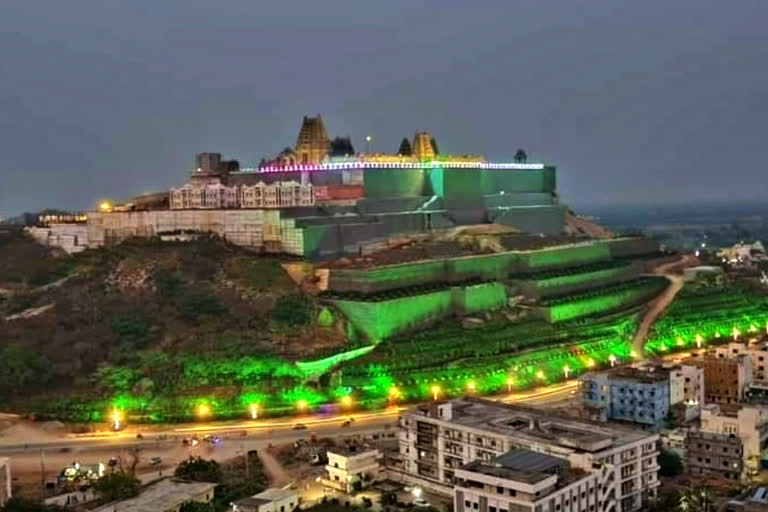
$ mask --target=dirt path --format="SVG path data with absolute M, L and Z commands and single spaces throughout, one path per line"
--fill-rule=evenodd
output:
M 662 275 L 668 279 L 670 283 L 663 293 L 652 302 L 650 308 L 641 321 L 633 339 L 633 348 L 638 354 L 642 354 L 647 336 L 650 329 L 658 318 L 671 303 L 682 288 L 684 284 L 684 280 L 682 276 L 671 272 L 675 270 L 680 270 L 694 263 L 695 259 L 689 255 L 685 255 L 681 259 L 661 265 L 654 270 L 654 274 Z
M 292 479 L 283 467 L 267 449 L 258 450 L 258 455 L 262 463 L 269 478 L 271 487 L 282 487 L 291 483 Z

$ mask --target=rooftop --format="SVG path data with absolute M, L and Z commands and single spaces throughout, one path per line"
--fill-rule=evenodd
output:
M 288 489 L 272 488 L 268 488 L 262 492 L 252 497 L 254 498 L 269 501 L 278 501 L 284 499 L 289 498 L 296 495 L 295 491 Z
M 524 471 L 533 471 L 547 473 L 559 472 L 568 463 L 564 459 L 525 449 L 514 449 L 495 458 L 493 462 L 495 465 L 515 470 Z
M 513 404 L 507 404 L 478 398 L 468 397 L 463 399 L 448 402 L 451 406 L 452 420 L 444 420 L 429 412 L 429 406 L 417 408 L 413 413 L 474 429 L 493 433 L 504 436 L 528 441 L 532 444 L 545 442 L 562 447 L 569 452 L 595 452 L 645 439 L 651 434 L 635 429 L 584 420 L 576 420 L 531 407 Z
M 604 375 L 610 380 L 631 380 L 640 383 L 645 383 L 650 384 L 667 381 L 669 378 L 669 371 L 670 369 L 658 366 L 646 366 L 644 367 L 621 367 L 593 374 L 594 375 Z
M 202 482 L 191 482 L 167 478 L 149 486 L 143 490 L 139 496 L 126 500 L 120 501 L 117 508 L 115 502 L 98 508 L 93 512 L 110 512 L 118 508 L 121 512 L 160 512 L 177 508 L 181 504 L 206 493 L 212 493 L 217 484 Z
M 335 446 L 326 450 L 330 453 L 345 456 L 352 456 L 364 454 L 376 451 L 378 451 L 378 449 L 374 447 L 365 445 L 346 444 Z

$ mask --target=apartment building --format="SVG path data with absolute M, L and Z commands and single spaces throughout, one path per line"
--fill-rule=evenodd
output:
M 718 434 L 739 439 L 742 446 L 742 473 L 756 474 L 760 466 L 761 453 L 768 445 L 768 408 L 761 406 L 744 405 L 734 406 L 708 404 L 702 407 L 700 432 Z
M 693 476 L 719 477 L 731 480 L 738 480 L 744 472 L 743 445 L 741 440 L 734 434 L 727 434 L 696 431 L 691 431 L 685 437 L 685 466 L 688 473 Z
M 454 511 L 461 512 L 590 512 L 614 510 L 616 506 L 613 486 L 609 484 L 613 467 L 606 465 L 586 470 L 571 467 L 567 460 L 523 449 L 515 449 L 489 462 L 474 461 L 456 470 L 456 481 L 454 489 Z
M 735 404 L 743 401 L 752 381 L 752 366 L 750 356 L 745 354 L 737 355 L 719 355 L 715 354 L 692 358 L 689 363 L 703 369 L 704 373 L 704 379 L 705 403 L 712 403 Z
M 763 335 L 759 338 L 749 339 L 744 342 L 732 342 L 725 346 L 715 347 L 715 355 L 720 358 L 725 358 L 744 355 L 749 357 L 751 365 L 751 381 L 750 386 L 751 390 L 763 393 L 768 393 L 768 339 Z
M 456 471 L 472 461 L 491 462 L 499 456 L 517 447 L 568 460 L 572 467 L 588 471 L 595 466 L 611 465 L 610 480 L 616 500 L 615 512 L 627 512 L 641 509 L 648 501 L 655 499 L 658 485 L 658 435 L 635 429 L 566 418 L 533 408 L 490 401 L 477 398 L 467 398 L 448 402 L 436 402 L 416 408 L 402 415 L 400 419 L 400 466 L 393 469 L 393 475 L 408 483 L 421 486 L 439 493 L 450 494 L 457 480 Z
M 324 486 L 332 488 L 348 493 L 361 490 L 369 485 L 379 476 L 382 454 L 378 449 L 351 445 L 332 449 L 327 452 L 328 462 L 326 466 L 326 475 L 322 482 Z

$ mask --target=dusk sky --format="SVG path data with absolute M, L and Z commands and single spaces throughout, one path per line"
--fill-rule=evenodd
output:
M 480 153 L 495 161 L 510 160 L 518 146 L 526 149 L 531 159 L 558 165 L 561 200 L 572 205 L 764 198 L 768 190 L 768 0 L 432 1 L 353 2 L 349 1 L 55 0 L 1 0 L 0 15 L 0 216 L 45 208 L 89 208 L 102 198 L 122 198 L 183 183 L 198 151 L 217 151 L 250 166 L 294 143 L 303 115 L 323 114 L 330 135 L 351 135 L 358 150 L 364 149 L 364 135 L 372 135 L 374 151 L 395 152 L 401 138 L 422 129 L 433 132 L 443 153 Z

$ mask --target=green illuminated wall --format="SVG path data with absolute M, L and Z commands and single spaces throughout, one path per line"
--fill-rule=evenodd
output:
M 657 280 L 640 281 L 636 284 L 619 286 L 616 290 L 603 291 L 599 293 L 594 292 L 583 296 L 578 296 L 572 299 L 561 300 L 537 309 L 548 322 L 556 323 L 587 316 L 600 315 L 639 304 L 661 292 L 668 284 L 665 279 Z
M 617 267 L 600 269 L 592 271 L 571 273 L 538 279 L 533 278 L 520 281 L 521 289 L 524 295 L 535 297 L 545 297 L 555 294 L 569 293 L 628 278 L 636 275 L 636 271 L 632 265 L 627 264 Z
M 450 289 L 415 296 L 383 301 L 373 302 L 342 300 L 333 300 L 334 305 L 344 313 L 350 323 L 367 337 L 370 341 L 378 342 L 402 331 L 448 315 L 451 311 L 452 305 L 452 293 Z
M 463 287 L 454 287 L 434 292 L 387 300 L 371 301 L 333 300 L 333 304 L 344 313 L 350 323 L 371 341 L 378 342 L 394 335 L 455 313 L 470 314 L 501 308 L 506 304 L 506 290 L 502 283 L 484 283 Z
M 560 247 L 544 249 L 527 253 L 527 257 L 525 263 L 526 270 L 532 270 L 553 267 L 561 267 L 572 266 L 610 260 L 611 256 L 610 249 L 607 243 L 589 243 L 588 244 L 566 247 Z
M 418 169 L 387 169 L 380 168 L 376 169 L 366 169 L 363 171 L 364 179 L 364 193 L 367 198 L 415 197 L 419 196 L 432 195 L 425 192 L 426 188 L 425 171 Z

